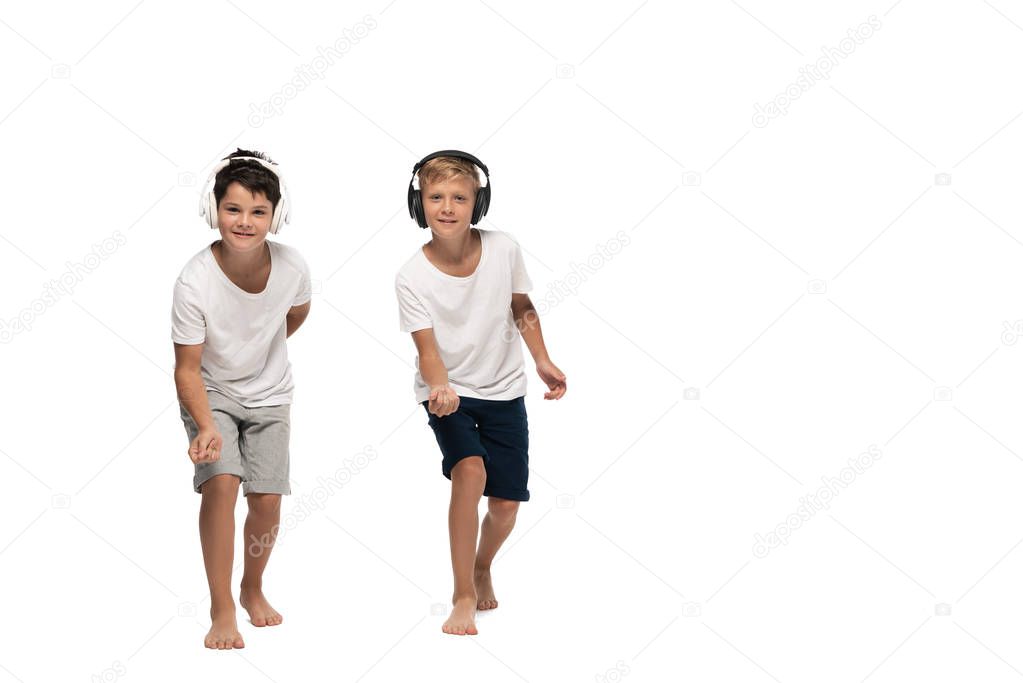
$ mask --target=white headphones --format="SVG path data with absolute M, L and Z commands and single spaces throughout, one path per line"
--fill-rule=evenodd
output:
M 214 192 L 214 187 L 217 174 L 236 160 L 249 160 L 257 162 L 273 174 L 278 180 L 281 195 L 274 210 L 269 230 L 273 235 L 277 233 L 282 223 L 290 223 L 290 206 L 289 195 L 285 182 L 279 169 L 276 165 L 256 157 L 238 156 L 221 160 L 212 170 L 204 186 L 200 196 L 200 214 L 212 229 L 219 229 L 217 214 L 217 204 Z

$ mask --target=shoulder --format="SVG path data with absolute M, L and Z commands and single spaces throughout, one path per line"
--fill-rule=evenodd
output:
M 208 245 L 191 257 L 181 270 L 177 279 L 177 283 L 181 285 L 197 287 L 206 280 L 210 272 L 211 263 L 215 264 L 209 245 Z
M 289 269 L 303 276 L 310 271 L 307 263 L 299 251 L 292 246 L 273 241 L 267 240 L 274 261 L 274 265 L 283 264 Z
M 271 250 L 272 255 L 280 260 L 280 261 L 296 267 L 306 267 L 306 262 L 302 255 L 296 248 L 289 245 L 274 241 L 268 240 L 267 242 Z
M 396 273 L 395 280 L 396 285 L 404 284 L 406 286 L 419 280 L 423 272 L 423 261 L 425 258 L 420 247 L 406 260 Z
M 520 248 L 518 242 L 512 234 L 498 230 L 487 230 L 479 229 L 481 238 L 488 248 L 504 252 L 514 252 Z
M 522 260 L 521 249 L 515 237 L 509 233 L 497 230 L 480 230 L 481 235 L 488 262 L 504 264 L 508 267 L 515 269 L 515 264 Z

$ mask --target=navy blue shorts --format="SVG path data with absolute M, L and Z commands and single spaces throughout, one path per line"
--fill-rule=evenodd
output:
M 529 501 L 528 480 L 528 426 L 524 397 L 507 400 L 487 400 L 460 396 L 460 405 L 456 412 L 439 418 L 428 411 L 428 401 L 422 402 L 443 457 L 442 472 L 449 480 L 451 471 L 460 460 L 473 456 L 482 456 L 486 471 L 485 496 L 520 501 Z

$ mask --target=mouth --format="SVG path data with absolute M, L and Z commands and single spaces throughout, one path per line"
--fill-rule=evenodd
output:
M 253 233 L 247 233 L 235 231 L 232 231 L 232 234 L 237 237 L 242 238 L 250 238 L 255 236 L 255 234 Z
M 454 219 L 451 219 L 439 218 L 436 220 L 440 223 L 449 224 L 454 224 L 458 222 Z

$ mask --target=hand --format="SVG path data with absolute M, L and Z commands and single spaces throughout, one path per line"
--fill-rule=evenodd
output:
M 219 432 L 216 428 L 207 428 L 205 429 L 200 429 L 199 433 L 191 442 L 188 453 L 191 460 L 196 464 L 212 462 L 219 460 L 222 447 L 222 438 Z
M 557 368 L 550 360 L 537 362 L 536 369 L 538 374 L 550 390 L 544 394 L 545 400 L 558 400 L 566 393 L 567 389 L 566 377 L 564 373 Z
M 449 385 L 433 387 L 429 396 L 428 411 L 438 417 L 442 417 L 457 411 L 460 403 L 460 398 Z

